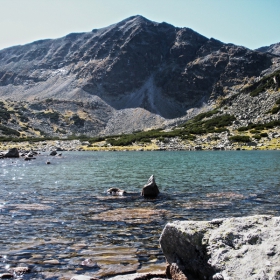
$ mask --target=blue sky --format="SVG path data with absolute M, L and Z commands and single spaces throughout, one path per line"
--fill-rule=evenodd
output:
M 61 37 L 73 32 L 85 32 L 97 28 L 101 28 L 120 21 L 130 16 L 139 14 L 151 20 L 158 22 L 166 22 L 179 27 L 188 27 L 207 37 L 212 37 L 224 42 L 245 46 L 252 49 L 280 42 L 280 34 L 279 30 L 280 24 L 280 0 L 0 0 L 0 49 L 15 45 L 24 44 L 41 39 Z

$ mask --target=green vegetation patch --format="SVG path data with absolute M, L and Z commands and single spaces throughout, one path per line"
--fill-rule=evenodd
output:
M 77 115 L 73 115 L 71 118 L 71 120 L 75 123 L 73 124 L 79 127 L 83 127 L 85 122 L 85 120 L 81 118 Z
M 247 126 L 237 128 L 239 132 L 251 130 L 256 130 L 260 131 L 266 129 L 271 129 L 275 127 L 280 126 L 280 120 L 274 120 L 276 121 L 272 121 L 267 123 L 262 124 L 264 123 L 252 124 L 252 123 Z
M 235 117 L 228 114 L 217 116 L 213 116 L 216 114 L 221 113 L 217 110 L 207 112 L 198 115 L 193 119 L 168 132 L 158 129 L 142 132 L 136 132 L 132 134 L 126 134 L 114 136 L 106 137 L 106 141 L 113 146 L 126 146 L 136 142 L 142 143 L 146 143 L 151 142 L 151 139 L 156 139 L 160 141 L 165 141 L 169 138 L 177 137 L 183 140 L 187 140 L 194 141 L 197 135 L 208 133 L 219 133 L 224 131 L 228 131 L 226 127 L 232 124 L 235 119 Z
M 183 125 L 185 131 L 191 134 L 195 134 L 216 133 L 221 133 L 219 132 L 227 131 L 226 127 L 231 125 L 234 120 L 237 120 L 234 116 L 227 114 L 216 116 L 210 119 L 204 120 L 207 116 L 207 115 L 204 113 L 197 116 L 192 120 L 189 121 Z M 213 116 L 215 114 L 219 113 L 218 109 L 208 112 L 208 116 Z
M 237 135 L 229 137 L 229 140 L 233 142 L 241 142 L 246 143 L 251 142 L 251 138 L 248 136 Z
M 272 108 L 271 113 L 274 114 L 278 113 L 280 110 L 280 106 L 275 106 L 277 107 Z
M 1 108 L 0 111 L 0 119 L 1 123 L 3 121 L 8 121 L 11 117 L 10 113 L 4 108 Z
M 60 120 L 59 119 L 60 114 L 57 112 L 40 112 L 36 114 L 39 119 L 44 118 L 49 118 L 52 123 L 56 123 Z
M 280 70 L 278 70 L 271 74 L 262 78 L 261 80 L 247 87 L 243 90 L 243 92 L 250 93 L 250 96 L 254 97 L 259 95 L 262 92 L 275 87 L 275 84 L 273 79 L 276 75 L 280 80 Z
M 20 133 L 16 130 L 12 129 L 2 125 L 0 125 L 0 129 L 4 135 L 9 135 L 20 136 Z

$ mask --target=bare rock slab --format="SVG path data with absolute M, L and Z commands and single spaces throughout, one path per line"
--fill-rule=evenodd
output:
M 222 219 L 208 221 L 185 221 L 168 223 L 165 227 L 160 238 L 160 243 L 167 262 L 171 265 L 175 263 L 182 269 L 188 279 L 205 279 L 236 280 L 240 279 L 255 280 L 273 280 L 280 279 L 280 217 L 275 217 L 267 215 L 259 215 L 247 217 Z

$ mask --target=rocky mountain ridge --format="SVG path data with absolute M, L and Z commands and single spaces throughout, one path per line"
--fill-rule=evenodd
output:
M 274 54 L 278 56 L 280 56 L 280 43 L 276 43 L 274 44 L 273 44 L 269 46 L 262 47 L 257 49 L 257 51 L 269 53 Z
M 8 48 L 0 51 L 0 98 L 2 102 L 0 132 L 4 135 L 18 135 L 11 130 L 17 131 L 22 136 L 39 137 L 54 136 L 63 138 L 73 134 L 93 136 L 127 133 L 139 130 L 172 126 L 187 120 L 202 112 L 215 108 L 220 101 L 230 96 L 241 93 L 242 89 L 256 83 L 264 75 L 271 74 L 280 67 L 280 59 L 277 54 L 250 50 L 244 47 L 226 44 L 212 38 L 207 38 L 188 28 L 178 28 L 166 23 L 155 23 L 141 16 L 133 16 L 111 26 L 86 33 L 77 33 L 53 40 L 42 40 L 25 45 Z

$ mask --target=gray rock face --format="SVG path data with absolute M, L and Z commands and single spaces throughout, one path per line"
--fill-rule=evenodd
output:
M 275 43 L 277 44 L 273 44 L 269 46 L 262 47 L 257 49 L 257 51 L 264 52 L 266 52 L 274 54 L 280 56 L 280 43 Z
M 151 175 L 151 176 L 148 181 L 146 185 L 144 186 L 142 190 L 141 195 L 147 197 L 156 197 L 159 193 L 159 191 L 157 185 L 156 186 L 154 175 Z
M 280 279 L 280 217 L 264 216 L 251 216 L 249 217 L 222 219 L 210 221 L 189 221 L 168 223 L 164 229 L 160 238 L 160 242 L 162 249 L 169 264 L 176 263 L 180 266 L 185 268 L 184 272 L 188 279 L 220 279 L 229 280 L 246 279 L 250 280 L 271 279 Z

